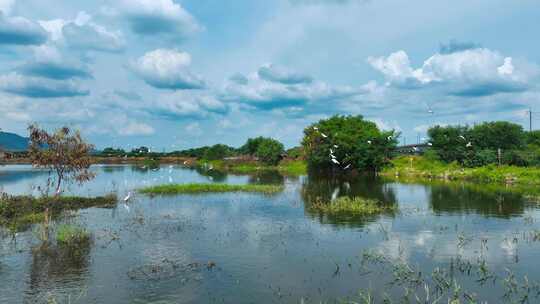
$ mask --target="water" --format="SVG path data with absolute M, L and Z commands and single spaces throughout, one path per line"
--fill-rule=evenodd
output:
M 128 206 L 120 204 L 114 209 L 86 209 L 61 219 L 57 223 L 73 223 L 86 227 L 93 235 L 93 244 L 73 252 L 53 245 L 43 248 L 37 236 L 39 225 L 13 236 L 5 231 L 0 241 L 0 303 L 112 303 L 308 303 L 333 302 L 340 299 L 358 299 L 359 291 L 372 294 L 379 303 L 385 294 L 399 304 L 408 289 L 415 304 L 414 295 L 425 299 L 425 283 L 413 283 L 414 274 L 420 272 L 431 285 L 430 294 L 436 290 L 432 273 L 446 273 L 452 285 L 449 294 L 459 285 L 459 294 L 494 303 L 521 299 L 528 293 L 530 303 L 538 303 L 536 282 L 540 282 L 540 266 L 537 261 L 540 244 L 535 237 L 535 230 L 540 231 L 538 206 L 518 192 L 503 188 L 487 189 L 481 186 L 461 184 L 412 184 L 364 178 L 341 180 L 314 176 L 294 178 L 282 176 L 275 172 L 249 176 L 239 176 L 164 166 L 157 171 L 128 166 L 95 166 L 96 179 L 82 187 L 70 185 L 68 193 L 98 196 L 113 191 L 121 195 L 143 186 L 172 182 L 276 183 L 285 185 L 285 191 L 276 195 L 244 194 L 239 193 L 149 197 L 137 194 Z M 336 190 L 339 195 L 362 196 L 398 205 L 399 212 L 366 217 L 346 215 L 327 217 L 308 208 L 316 199 L 329 199 Z M 6 193 L 17 194 L 37 193 L 48 177 L 47 173 L 24 166 L 0 166 L 0 186 Z M 487 273 L 480 270 L 483 263 L 489 269 Z M 524 275 L 528 281 L 528 289 L 524 288 Z

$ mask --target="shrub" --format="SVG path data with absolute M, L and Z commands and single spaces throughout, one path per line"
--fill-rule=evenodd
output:
M 284 146 L 279 141 L 272 139 L 264 139 L 259 145 L 255 154 L 259 159 L 259 160 L 268 165 L 277 165 L 281 159 L 282 155 L 284 152 Z
M 72 246 L 77 246 L 86 243 L 90 241 L 90 233 L 85 229 L 77 226 L 67 225 L 62 225 L 58 227 L 57 234 L 56 238 L 59 245 Z
M 221 160 L 228 156 L 232 155 L 233 153 L 231 148 L 226 145 L 220 144 L 216 144 L 207 149 L 204 153 L 204 157 L 203 158 L 207 160 Z

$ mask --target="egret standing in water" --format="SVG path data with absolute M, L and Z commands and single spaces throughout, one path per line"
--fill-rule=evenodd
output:
M 132 193 L 130 192 L 132 191 L 128 192 L 127 196 L 123 199 L 124 202 L 128 202 L 131 198 Z

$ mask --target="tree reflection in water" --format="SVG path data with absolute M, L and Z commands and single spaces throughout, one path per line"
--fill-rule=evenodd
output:
M 79 291 L 84 288 L 90 264 L 90 255 L 92 246 L 92 242 L 84 242 L 75 246 L 71 246 L 59 245 L 46 242 L 31 248 L 31 261 L 28 280 L 27 284 L 28 288 L 25 292 L 25 303 L 35 303 L 42 299 L 48 301 L 48 297 L 62 297 L 63 293 L 72 294 L 73 289 Z M 66 286 L 72 290 L 54 290 L 54 286 L 64 286 L 65 281 L 70 283 Z
M 303 182 L 301 190 L 301 195 L 304 202 L 304 207 L 306 214 L 317 219 L 322 223 L 331 224 L 336 226 L 357 227 L 362 227 L 378 219 L 382 216 L 394 216 L 395 211 L 388 210 L 380 214 L 367 215 L 342 213 L 338 214 L 325 214 L 310 207 L 315 203 L 321 202 L 330 203 L 333 196 L 339 197 L 346 196 L 351 198 L 355 197 L 359 197 L 376 200 L 384 204 L 392 205 L 397 203 L 396 196 L 392 188 L 374 176 L 358 176 L 317 173 L 310 172 L 308 176 Z

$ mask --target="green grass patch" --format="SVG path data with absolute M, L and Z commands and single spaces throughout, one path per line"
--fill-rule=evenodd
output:
M 211 168 L 222 171 L 240 174 L 248 174 L 257 172 L 274 170 L 284 174 L 297 176 L 307 174 L 307 164 L 301 160 L 286 160 L 281 162 L 276 166 L 266 165 L 260 162 L 254 161 L 232 161 L 216 160 L 212 161 L 198 160 L 196 165 L 202 168 Z
M 378 201 L 357 197 L 352 198 L 346 197 L 341 197 L 331 202 L 319 202 L 312 204 L 311 209 L 322 213 L 331 215 L 342 214 L 367 215 L 373 215 L 396 210 L 396 205 L 385 205 Z
M 433 160 L 420 156 L 401 156 L 391 160 L 391 166 L 385 169 L 381 174 L 387 176 L 413 177 L 423 179 L 435 179 L 460 180 L 476 182 L 491 183 L 517 184 L 526 185 L 536 185 L 540 184 L 540 168 L 536 167 L 526 167 L 504 166 L 491 165 L 475 168 L 465 168 L 460 166 L 456 163 L 447 164 L 437 160 Z
M 57 229 L 56 238 L 58 245 L 67 246 L 79 246 L 86 243 L 90 242 L 91 238 L 90 239 L 90 234 L 87 230 L 83 228 L 78 226 L 68 225 L 60 225 Z
M 116 195 L 110 195 L 99 197 L 90 198 L 70 196 L 50 197 L 12 196 L 5 194 L 0 194 L 0 225 L 5 226 L 13 226 L 18 227 L 43 221 L 45 211 L 49 210 L 49 215 L 53 216 L 57 215 L 66 210 L 76 210 L 94 207 L 107 208 L 115 207 L 117 200 Z
M 164 195 L 181 194 L 213 193 L 238 192 L 248 192 L 270 194 L 274 194 L 283 191 L 283 186 L 273 185 L 256 185 L 252 184 L 244 185 L 216 184 L 170 184 L 166 185 L 161 185 L 144 188 L 139 190 L 139 192 L 146 194 Z

